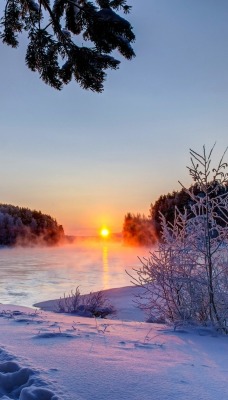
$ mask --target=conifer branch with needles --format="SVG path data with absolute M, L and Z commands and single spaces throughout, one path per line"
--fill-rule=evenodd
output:
M 49 85 L 59 90 L 74 79 L 83 89 L 88 89 L 99 93 L 103 91 L 103 87 L 106 76 L 106 70 L 119 68 L 120 61 L 111 55 L 116 50 L 125 58 L 131 60 L 135 55 L 132 47 L 135 37 L 131 24 L 119 13 L 128 13 L 131 7 L 127 5 L 125 0 L 96 0 L 92 1 L 84 0 L 29 0 L 6 0 L 4 12 L 0 22 L 0 38 L 2 42 L 12 47 L 19 47 L 19 34 L 26 33 L 29 41 L 25 58 L 27 66 L 33 71 L 38 72 L 42 80 Z M 83 40 L 87 46 L 81 44 Z

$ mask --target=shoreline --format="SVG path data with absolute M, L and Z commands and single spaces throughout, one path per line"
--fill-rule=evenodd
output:
M 116 312 L 112 319 L 132 321 L 145 322 L 146 317 L 143 311 L 139 309 L 135 303 L 136 296 L 143 292 L 144 288 L 133 286 L 125 286 L 125 287 L 106 289 L 101 291 L 109 304 L 113 306 Z M 54 299 L 35 303 L 33 306 L 38 308 L 44 311 L 57 312 L 58 304 L 59 299 Z M 82 295 L 87 296 L 88 294 Z

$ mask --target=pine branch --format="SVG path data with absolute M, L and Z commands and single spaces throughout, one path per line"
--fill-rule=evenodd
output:
M 120 8 L 126 11 L 128 7 L 125 1 L 97 1 L 100 10 L 91 1 L 55 0 L 53 7 L 50 6 L 49 0 L 41 0 L 37 3 L 33 0 L 7 0 L 4 12 L 5 16 L 0 20 L 3 31 L 1 38 L 4 42 L 13 47 L 18 47 L 18 32 L 27 31 L 30 40 L 38 35 L 48 38 L 45 49 L 37 49 L 30 43 L 27 50 L 26 63 L 33 71 L 38 71 L 44 81 L 57 89 L 61 89 L 63 85 L 68 83 L 74 78 L 83 88 L 101 92 L 106 75 L 106 69 L 117 69 L 120 62 L 110 55 L 115 49 L 127 59 L 131 59 L 135 55 L 131 45 L 135 38 L 130 23 L 112 10 Z M 71 34 L 76 35 L 82 34 L 84 40 L 90 41 L 88 47 L 78 46 Z M 49 22 L 42 28 L 43 13 L 49 16 Z M 44 60 L 38 64 L 33 59 L 38 57 L 38 52 Z M 44 42 L 38 40 L 37 45 L 43 46 Z M 48 60 L 49 67 L 45 69 L 45 64 Z M 51 78 L 51 69 L 55 76 Z M 63 25 L 63 19 L 65 19 L 65 29 Z

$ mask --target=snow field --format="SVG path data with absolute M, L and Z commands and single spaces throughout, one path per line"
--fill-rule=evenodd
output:
M 103 320 L 78 317 L 73 315 L 58 314 L 51 312 L 35 311 L 29 308 L 0 304 L 0 395 L 2 399 L 25 400 L 159 400 L 191 400 L 196 398 L 200 400 L 218 400 L 228 398 L 228 388 L 227 383 L 228 369 L 227 365 L 228 343 L 227 337 L 217 335 L 213 330 L 200 328 L 174 330 L 168 326 L 127 320 Z M 121 299 L 127 298 L 128 288 L 113 290 L 121 306 Z M 129 315 L 132 316 L 133 310 L 130 300 L 124 304 L 124 313 L 127 317 L 127 303 L 129 306 Z

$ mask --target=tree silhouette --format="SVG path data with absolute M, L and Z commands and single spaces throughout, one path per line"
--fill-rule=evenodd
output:
M 4 14 L 1 20 L 1 31 L 0 36 L 3 42 L 15 48 L 19 45 L 19 34 L 26 31 L 29 41 L 26 54 L 26 64 L 33 71 L 37 71 L 44 82 L 59 90 L 74 78 L 83 89 L 89 89 L 96 92 L 102 92 L 107 69 L 117 69 L 120 63 L 116 58 L 110 55 L 115 49 L 127 59 L 131 59 L 135 55 L 131 45 L 135 38 L 132 28 L 129 22 L 116 12 L 128 13 L 131 7 L 126 4 L 126 0 L 98 0 L 94 1 L 82 0 L 38 0 L 5 0 Z

